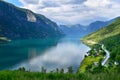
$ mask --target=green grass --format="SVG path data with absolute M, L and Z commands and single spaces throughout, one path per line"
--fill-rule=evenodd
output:
M 119 80 L 120 78 L 120 74 L 118 72 L 114 72 L 106 73 L 108 72 L 95 74 L 88 73 L 74 74 L 69 74 L 65 73 L 67 74 L 63 73 L 65 74 L 57 73 L 46 73 L 34 72 L 20 71 L 15 71 L 3 70 L 5 71 L 0 71 L 0 80 Z
M 96 57 L 90 56 L 89 56 L 85 58 L 81 64 L 80 68 L 79 69 L 80 74 L 81 73 L 85 73 L 86 71 L 86 67 L 89 65 L 93 64 L 95 62 L 99 62 L 101 58 L 101 56 Z

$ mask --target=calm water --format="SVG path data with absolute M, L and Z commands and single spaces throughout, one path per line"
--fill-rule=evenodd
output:
M 67 67 L 72 66 L 75 72 L 78 68 L 79 68 L 80 64 L 83 59 L 85 54 L 89 49 L 88 47 L 81 43 L 79 38 L 64 38 L 60 39 L 48 39 L 30 40 L 23 40 L 13 41 L 9 43 L 0 45 L 0 69 L 18 69 L 20 67 L 24 67 L 29 70 L 34 71 L 40 71 L 42 66 L 48 70 L 46 71 L 53 71 L 57 68 L 62 69 L 60 68 L 64 68 L 66 72 L 67 71 Z

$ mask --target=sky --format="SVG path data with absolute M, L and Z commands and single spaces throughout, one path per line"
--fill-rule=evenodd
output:
M 33 11 L 34 12 L 45 15 L 45 16 L 58 23 L 59 24 L 68 24 L 66 25 L 75 24 L 80 24 L 87 25 L 92 22 L 100 20 L 101 21 L 106 21 L 114 18 L 120 16 L 120 0 L 5 0 L 16 5 L 17 6 L 29 9 Z

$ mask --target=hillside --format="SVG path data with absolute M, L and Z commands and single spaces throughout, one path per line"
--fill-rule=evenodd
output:
M 112 63 L 116 62 L 120 64 L 120 40 L 119 42 L 120 38 L 120 18 L 117 18 L 116 20 L 109 25 L 101 29 L 96 32 L 89 35 L 83 38 L 82 41 L 86 44 L 90 46 L 92 46 L 99 43 L 103 43 L 108 50 L 109 50 L 111 54 L 110 55 L 110 62 Z
M 36 38 L 40 38 L 55 37 L 62 36 L 63 34 L 59 28 L 58 27 L 56 23 L 50 20 L 44 16 L 40 14 L 37 14 L 29 10 L 17 7 L 13 5 L 2 0 L 0 0 L 0 36 L 2 37 L 6 37 L 10 39 L 27 39 Z
M 89 44 L 92 45 L 95 43 L 98 43 L 104 40 L 104 39 L 118 35 L 120 35 L 120 18 L 117 18 L 116 21 L 115 21 L 111 24 L 101 29 L 96 32 L 89 35 L 83 38 L 82 41 L 88 44 L 93 42 L 93 44 Z

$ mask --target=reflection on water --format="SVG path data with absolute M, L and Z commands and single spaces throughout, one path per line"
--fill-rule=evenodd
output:
M 51 47 L 44 52 L 42 53 L 43 54 L 38 56 L 35 55 L 37 51 L 35 50 L 37 49 L 31 49 L 30 53 L 33 55 L 31 56 L 37 56 L 35 57 L 28 61 L 23 62 L 15 66 L 13 69 L 18 69 L 20 67 L 24 67 L 29 70 L 34 71 L 40 71 L 42 66 L 48 70 L 46 71 L 53 71 L 57 68 L 61 69 L 62 68 L 66 69 L 64 70 L 67 71 L 67 67 L 72 66 L 75 72 L 77 70 L 80 64 L 80 62 L 83 60 L 85 53 L 90 49 L 84 45 L 85 44 L 80 43 L 79 39 L 73 39 L 67 38 L 66 40 L 65 38 L 61 40 L 60 41 L 56 46 Z
M 77 70 L 79 66 L 81 61 L 83 60 L 84 56 L 84 55 L 89 49 L 88 47 L 81 43 L 80 42 L 79 38 L 63 38 L 61 39 L 49 39 L 25 40 L 19 40 L 11 42 L 12 43 L 4 44 L 0 45 L 0 69 L 17 69 L 21 67 L 24 67 L 29 70 L 34 71 L 40 71 L 41 69 L 41 67 L 43 67 L 47 69 L 47 71 L 51 71 L 56 69 L 57 68 L 64 68 L 66 72 L 67 67 L 72 66 L 74 69 L 75 72 Z
M 55 38 L 57 39 L 45 39 L 29 40 L 19 40 L 13 41 L 7 44 L 0 44 L 0 70 L 5 69 L 11 68 L 13 66 L 21 62 L 25 61 L 30 60 L 30 59 L 42 54 L 43 52 L 53 46 L 56 46 L 59 40 L 60 39 Z

